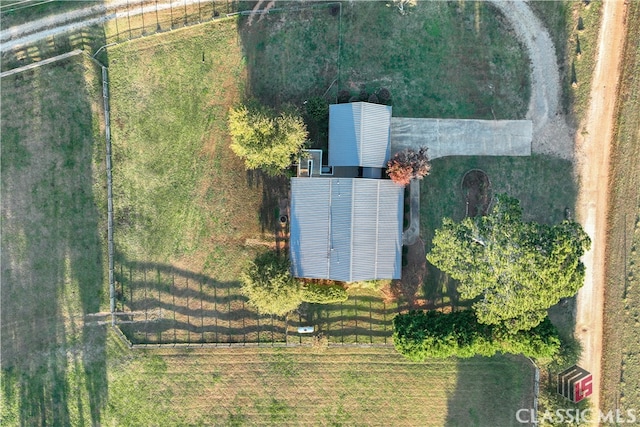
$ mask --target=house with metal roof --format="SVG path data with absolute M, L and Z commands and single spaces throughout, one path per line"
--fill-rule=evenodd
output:
M 353 166 L 375 168 L 384 168 L 389 159 L 390 151 L 390 137 L 392 106 L 361 102 L 329 105 L 329 165 L 334 166 Z
M 322 154 L 312 149 L 299 166 L 298 176 L 291 181 L 290 232 L 290 251 L 292 266 L 292 274 L 296 277 L 334 280 L 347 282 L 382 279 L 399 279 L 401 275 L 402 232 L 404 201 L 404 188 L 388 180 L 379 179 L 390 155 L 390 140 L 391 106 L 357 102 L 355 103 L 330 105 L 329 134 L 329 165 L 321 166 Z
M 325 279 L 348 282 L 381 279 L 399 279 L 401 275 L 401 259 L 404 198 L 404 188 L 389 180 L 358 178 L 292 178 L 291 185 L 290 250 L 292 265 L 292 274 L 297 277 Z

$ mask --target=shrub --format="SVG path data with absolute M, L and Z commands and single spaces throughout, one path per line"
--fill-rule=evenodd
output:
M 387 175 L 395 182 L 400 185 L 407 186 L 412 179 L 421 179 L 429 173 L 430 169 L 430 164 L 427 154 L 427 148 L 422 148 L 417 151 L 410 149 L 406 149 L 397 153 L 391 158 L 387 164 Z
M 241 276 L 242 287 L 241 292 L 249 299 L 249 303 L 257 309 L 260 314 L 284 315 L 298 307 L 302 301 L 302 290 L 300 284 L 292 278 L 289 269 L 290 265 L 287 258 L 278 256 L 275 252 L 267 252 L 258 256 Z
M 349 298 L 347 292 L 341 285 L 320 285 L 311 283 L 303 286 L 302 291 L 302 300 L 305 302 L 321 304 L 331 304 L 345 301 Z
M 359 101 L 367 101 L 369 97 L 369 95 L 367 91 L 363 89 L 363 90 L 360 91 L 359 96 Z
M 379 103 L 379 99 L 377 95 L 375 94 L 371 94 L 368 99 L 368 102 L 371 103 Z
M 435 311 L 422 312 L 412 311 L 406 314 L 398 314 L 394 319 L 394 345 L 398 352 L 415 361 L 423 361 L 429 358 L 445 358 L 453 356 L 467 358 L 477 355 L 491 356 L 497 353 L 523 354 L 529 357 L 551 357 L 559 351 L 560 340 L 556 329 L 547 318 L 535 328 L 510 334 L 502 326 L 479 324 L 473 311 L 465 310 L 446 314 Z
M 343 89 L 338 92 L 337 98 L 337 102 L 340 103 L 345 103 L 350 102 L 351 95 L 349 91 Z
M 580 31 L 584 30 L 584 25 L 583 18 L 579 16 L 577 26 L 577 30 Z
M 386 88 L 382 88 L 378 91 L 377 95 L 379 99 L 382 103 L 387 103 L 391 100 L 391 95 L 390 91 Z
M 354 282 L 348 284 L 348 289 L 365 289 L 369 290 L 380 291 L 387 286 L 391 284 L 392 280 L 386 279 L 381 279 L 377 280 L 373 280 Z
M 316 96 L 317 97 L 312 97 L 306 102 L 305 106 L 305 110 L 308 116 L 317 123 L 322 123 L 328 120 L 329 112 L 329 104 L 324 98 Z
M 360 100 L 361 99 L 357 96 L 353 96 L 349 98 L 348 102 L 350 103 L 355 102 L 359 102 Z

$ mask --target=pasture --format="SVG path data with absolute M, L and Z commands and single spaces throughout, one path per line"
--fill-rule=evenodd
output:
M 42 424 L 63 425 L 96 424 L 108 394 L 105 352 L 106 328 L 87 315 L 108 310 L 106 279 L 106 221 L 105 158 L 100 69 L 82 55 L 1 79 L 3 103 L 1 120 L 2 144 L 1 168 L 2 196 L 1 346 L 3 407 L 0 421 L 2 425 L 31 425 Z

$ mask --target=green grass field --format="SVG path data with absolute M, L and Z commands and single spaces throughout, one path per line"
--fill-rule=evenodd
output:
M 85 315 L 105 310 L 106 278 L 106 202 L 100 70 L 81 55 L 67 60 L 1 79 L 3 103 L 1 120 L 2 144 L 1 170 L 2 194 L 2 297 L 1 302 L 2 338 L 1 344 L 3 397 L 0 425 L 75 425 L 97 423 L 107 394 L 107 379 L 104 350 L 106 328 L 84 320 Z
M 19 25 L 48 17 L 54 15 L 101 4 L 104 2 L 100 0 L 82 1 L 84 0 L 68 1 L 16 0 L 4 0 L 0 5 L 0 13 L 3 23 L 3 28 Z
M 528 104 L 529 90 L 528 59 L 508 28 L 488 4 L 481 2 L 419 2 L 405 17 L 384 2 L 343 3 L 342 14 L 330 7 L 307 9 L 297 12 L 275 12 L 263 17 L 242 17 L 240 34 L 246 55 L 251 94 L 267 104 L 277 105 L 287 102 L 299 105 L 310 96 L 335 95 L 338 89 L 347 89 L 356 95 L 364 86 L 370 93 L 381 87 L 389 88 L 393 97 L 394 115 L 412 117 L 502 118 L 523 118 Z
M 390 349 L 334 349 L 310 348 L 306 349 L 210 349 L 138 351 L 110 373 L 110 396 L 107 413 L 103 418 L 104 424 L 135 425 L 347 425 L 459 425 L 494 425 L 506 426 L 515 425 L 515 411 L 530 399 L 532 372 L 527 361 L 503 358 L 437 361 L 420 364 L 411 363 Z
M 610 210 L 607 248 L 607 284 L 605 292 L 605 308 L 603 378 L 601 396 L 602 407 L 609 408 L 631 409 L 640 407 L 640 217 L 640 165 L 637 161 L 640 157 L 640 80 L 639 76 L 640 66 L 640 3 L 634 3 L 629 7 L 627 40 L 623 58 L 622 80 L 619 95 L 616 132 L 611 159 L 612 163 Z

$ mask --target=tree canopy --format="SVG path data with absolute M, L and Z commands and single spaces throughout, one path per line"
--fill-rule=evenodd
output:
M 433 310 L 428 312 L 414 311 L 396 315 L 393 322 L 394 326 L 393 343 L 398 352 L 415 361 L 423 361 L 429 358 L 446 358 L 452 356 L 466 358 L 477 355 L 492 356 L 497 353 L 523 354 L 534 358 L 550 357 L 556 354 L 561 346 L 557 330 L 546 316 L 535 328 L 510 334 L 503 325 L 485 325 L 478 323 L 475 313 L 471 310 L 452 312 L 447 314 Z
M 573 296 L 583 284 L 585 270 L 580 258 L 590 246 L 590 239 L 577 222 L 565 221 L 553 226 L 523 221 L 519 201 L 506 195 L 498 195 L 496 203 L 490 215 L 465 219 L 458 223 L 448 218 L 444 218 L 442 227 L 436 231 L 431 252 L 426 257 L 435 266 L 459 281 L 458 291 L 463 299 L 476 299 L 473 305 L 478 321 L 485 324 L 503 324 L 511 332 L 533 328 L 546 318 L 547 309 L 558 302 L 561 298 Z
M 262 314 L 284 315 L 298 307 L 302 301 L 302 290 L 300 285 L 291 275 L 289 271 L 289 262 L 286 257 L 281 257 L 273 252 L 265 252 L 257 257 L 241 276 L 242 286 L 242 293 L 249 298 L 249 302 Z
M 273 110 L 263 106 L 243 106 L 230 110 L 229 117 L 229 127 L 232 140 L 231 148 L 233 152 L 244 160 L 247 169 L 261 169 L 270 175 L 274 176 L 279 174 L 290 165 L 303 147 L 308 135 L 304 121 L 298 116 L 290 112 L 284 112 L 277 114 Z
M 330 285 L 320 285 L 312 283 L 304 284 L 291 276 L 289 260 L 285 257 L 280 256 L 273 252 L 266 252 L 257 256 L 241 276 L 242 287 L 241 292 L 249 299 L 249 303 L 255 307 L 259 313 L 282 316 L 297 308 L 303 302 L 322 304 L 328 304 L 346 301 L 348 297 L 346 290 L 341 286 L 336 284 Z

